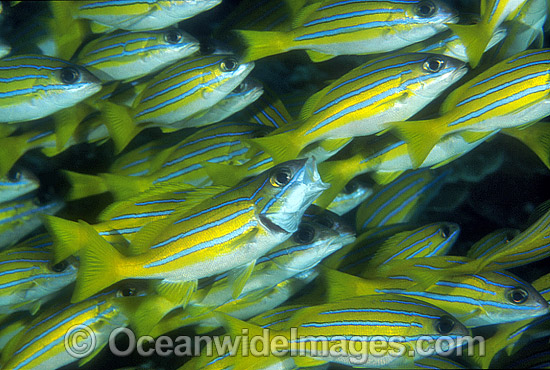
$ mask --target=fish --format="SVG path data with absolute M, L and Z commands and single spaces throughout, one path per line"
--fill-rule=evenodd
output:
M 76 280 L 78 264 L 75 259 L 68 259 L 54 264 L 52 249 L 21 246 L 17 246 L 0 252 L 0 313 L 11 313 L 24 310 L 28 310 L 33 314 L 37 312 L 42 304 L 53 298 L 56 293 Z
M 448 312 L 455 317 L 468 328 L 516 321 L 529 318 L 534 318 L 544 315 L 548 312 L 548 303 L 531 285 L 512 274 L 505 271 L 487 272 L 471 275 L 458 275 L 439 281 L 434 285 L 426 288 L 415 286 L 405 270 L 393 274 L 387 275 L 382 279 L 373 278 L 372 272 L 367 279 L 362 279 L 333 270 L 326 270 L 323 275 L 326 279 L 327 301 L 332 302 L 347 297 L 379 294 L 382 298 L 388 294 L 396 294 L 420 300 L 438 307 Z
M 150 224 L 135 236 L 130 247 L 131 257 L 123 256 L 86 224 L 81 224 L 84 228 L 79 228 L 75 225 L 76 232 L 86 232 L 90 245 L 80 255 L 81 264 L 73 299 L 75 303 L 111 285 L 117 281 L 129 278 L 148 279 L 164 279 L 165 284 L 159 288 L 163 291 L 177 286 L 185 290 L 197 285 L 192 281 L 241 267 L 244 271 L 233 272 L 238 276 L 234 293 L 241 290 L 253 268 L 255 260 L 274 247 L 288 238 L 297 230 L 300 219 L 305 210 L 327 186 L 320 180 L 314 160 L 291 161 L 274 168 L 244 184 L 218 194 L 191 209 Z M 214 225 L 219 236 L 212 235 Z M 67 230 L 60 230 L 56 233 L 67 233 Z
M 500 229 L 490 233 L 471 246 L 468 250 L 466 256 L 473 259 L 482 258 L 486 255 L 494 250 L 497 250 L 510 243 L 521 231 L 517 229 L 510 229 Z
M 524 128 L 513 128 L 501 130 L 503 134 L 513 137 L 524 144 L 535 153 L 546 167 L 550 169 L 550 125 L 545 122 L 539 122 L 531 126 Z
M 529 125 L 550 114 L 550 105 L 547 97 L 548 85 L 548 61 L 549 49 L 535 49 L 517 54 L 489 68 L 455 90 L 446 98 L 441 107 L 442 116 L 428 120 L 393 122 L 387 124 L 397 135 L 407 142 L 410 155 L 415 168 L 421 164 L 435 144 L 445 136 L 454 133 L 462 133 L 464 137 L 464 131 L 487 132 L 503 129 Z
M 349 182 L 346 185 L 342 190 L 331 202 L 327 207 L 327 209 L 341 216 L 353 210 L 373 193 L 373 189 L 364 182 L 354 179 Z
M 14 169 L 1 178 L 0 179 L 0 203 L 7 202 L 24 195 L 37 189 L 40 185 L 38 178 L 31 172 L 23 168 L 14 168 Z
M 388 185 L 376 187 L 372 196 L 362 203 L 359 207 L 356 214 L 356 226 L 358 233 L 366 230 L 372 228 L 401 223 L 405 223 L 411 220 L 416 212 L 420 212 L 423 207 L 439 192 L 450 172 L 445 171 L 441 173 L 437 173 L 427 169 L 422 169 L 408 172 L 402 175 Z
M 350 71 L 308 99 L 302 110 L 295 130 L 278 135 L 282 130 L 289 131 L 286 127 L 276 130 L 266 137 L 250 140 L 250 144 L 270 154 L 276 163 L 296 157 L 307 145 L 325 139 L 338 139 L 375 134 L 385 130 L 386 124 L 400 117 L 404 120 L 412 116 L 437 97 L 446 89 L 465 75 L 468 70 L 464 62 L 441 55 L 418 53 L 411 53 L 382 57 L 368 62 Z
M 16 369 L 55 369 L 79 360 L 70 354 L 76 351 L 67 351 L 65 337 L 68 333 L 75 332 L 70 330 L 74 325 L 85 325 L 86 329 L 75 334 L 80 333 L 88 338 L 92 335 L 95 337 L 96 349 L 80 362 L 82 364 L 90 360 L 98 354 L 108 342 L 109 336 L 115 328 L 128 326 L 130 319 L 130 309 L 123 305 L 124 298 L 129 298 L 140 293 L 134 288 L 120 288 L 96 295 L 76 304 L 69 304 L 61 302 L 40 313 L 18 334 L 7 344 L 0 358 L 3 368 Z M 69 342 L 69 345 L 76 345 L 76 338 L 74 343 Z M 78 339 L 82 340 L 82 336 Z
M 108 34 L 93 40 L 85 45 L 74 59 L 75 63 L 86 68 L 103 82 L 118 80 L 130 81 L 155 72 L 179 60 L 187 57 L 198 51 L 200 47 L 198 40 L 187 33 L 177 28 L 169 28 L 164 30 L 135 32 L 121 31 Z
M 47 199 L 46 196 L 42 197 L 32 193 L 30 193 L 0 205 L 0 249 L 6 248 L 13 245 L 42 225 L 41 215 L 48 214 L 54 214 L 64 207 L 64 201 L 55 198 Z
M 235 31 L 246 47 L 244 57 L 247 62 L 292 50 L 305 49 L 313 62 L 325 61 L 339 55 L 374 54 L 395 50 L 423 40 L 447 29 L 446 23 L 457 22 L 457 12 L 440 1 L 382 1 L 350 2 L 339 0 L 328 0 L 315 2 L 302 8 L 293 19 L 292 30 L 285 32 L 252 31 L 240 30 Z
M 185 59 L 163 69 L 141 88 L 142 92 L 134 102 L 132 108 L 106 101 L 102 109 L 105 117 L 105 122 L 114 141 L 117 152 L 122 151 L 132 138 L 145 128 L 152 127 L 160 127 L 170 130 L 180 129 L 186 126 L 176 124 L 196 113 L 206 109 L 219 102 L 240 84 L 253 69 L 255 63 L 241 63 L 232 55 L 217 54 Z
M 409 353 L 404 356 L 391 356 L 388 352 L 384 355 L 373 356 L 366 345 L 359 344 L 369 342 L 369 338 L 379 335 L 383 336 L 396 335 L 405 337 L 399 342 L 405 349 L 421 335 L 429 335 L 434 338 L 444 335 L 454 337 L 468 334 L 468 330 L 456 319 L 446 312 L 436 307 L 411 298 L 388 294 L 383 296 L 363 296 L 344 299 L 339 301 L 305 308 L 295 311 L 283 329 L 268 331 L 269 339 L 276 335 L 282 335 L 288 340 L 284 345 L 278 346 L 277 352 L 292 357 L 298 366 L 304 366 L 329 362 L 370 368 L 385 366 L 393 362 L 393 366 L 410 362 L 423 356 L 416 352 L 409 357 Z M 248 329 L 251 336 L 263 333 L 262 328 L 249 322 L 244 322 L 221 313 L 219 316 L 230 335 L 241 335 L 243 329 Z M 321 350 L 320 344 L 323 340 L 328 342 L 330 348 L 345 339 L 349 343 L 340 345 L 341 351 L 337 356 Z M 291 337 L 289 328 L 296 328 L 296 332 Z M 353 345 L 356 350 L 351 351 L 349 345 Z M 273 348 L 269 348 L 268 354 L 272 352 Z M 352 311 L 354 318 L 349 318 Z
M 25 55 L 10 56 L 0 59 L 0 78 L 2 82 L 0 90 L 0 123 L 13 123 L 39 119 L 54 113 L 64 108 L 70 107 L 98 92 L 101 88 L 100 80 L 83 67 L 60 59 L 46 56 L 29 54 Z

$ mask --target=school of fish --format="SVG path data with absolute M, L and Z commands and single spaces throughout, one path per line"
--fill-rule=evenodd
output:
M 88 0 L 84 1 L 2 1 L 0 9 L 0 370 L 98 369 L 263 370 L 374 368 L 550 368 L 550 122 L 550 49 L 545 32 L 550 26 L 550 0 Z M 122 328 L 131 329 L 139 339 L 205 335 L 236 342 L 234 348 L 190 345 L 178 355 L 116 357 L 111 334 Z M 262 356 L 247 355 L 243 336 L 267 339 Z M 86 328 L 87 337 L 68 337 L 74 328 Z M 79 356 L 74 353 L 93 338 L 91 350 Z

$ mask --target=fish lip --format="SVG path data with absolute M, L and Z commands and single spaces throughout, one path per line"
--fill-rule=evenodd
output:
M 454 24 L 458 23 L 459 19 L 460 18 L 458 14 L 451 14 L 446 20 L 442 22 L 445 25 L 450 24 Z

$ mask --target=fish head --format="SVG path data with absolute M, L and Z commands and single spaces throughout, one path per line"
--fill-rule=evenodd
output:
M 254 62 L 242 63 L 236 56 L 229 54 L 215 54 L 204 58 L 204 62 L 209 64 L 207 68 L 211 73 L 204 85 L 206 85 L 203 94 L 203 98 L 208 99 L 215 99 L 218 101 L 224 98 L 237 88 L 248 75 L 254 67 Z
M 43 288 L 46 291 L 50 293 L 54 293 L 58 291 L 62 288 L 76 281 L 79 263 L 77 259 L 72 256 L 57 263 L 49 262 L 44 268 L 44 273 L 50 277 L 45 280 Z
M 409 80 L 408 89 L 409 93 L 414 95 L 419 101 L 420 105 L 422 100 L 426 105 L 436 98 L 445 90 L 464 76 L 467 72 L 468 68 L 465 62 L 447 56 L 434 54 L 418 54 L 418 62 L 410 66 L 413 72 L 411 75 L 413 79 Z
M 313 158 L 285 161 L 260 175 L 264 182 L 260 195 L 264 199 L 258 202 L 258 215 L 261 223 L 268 229 L 281 232 L 292 233 L 296 231 L 305 211 L 318 196 L 330 186 L 322 181 Z
M 50 96 L 51 101 L 59 108 L 68 108 L 93 95 L 101 90 L 101 80 L 83 67 L 66 62 L 64 62 L 65 65 L 61 68 L 50 71 L 50 84 L 59 88 L 48 90 L 45 94 Z
M 530 318 L 534 318 L 548 313 L 548 303 L 535 288 L 526 282 L 509 272 L 503 271 L 480 273 L 475 275 L 480 277 L 486 281 L 484 289 L 493 292 L 493 294 L 487 294 L 478 300 L 481 302 L 486 301 L 492 301 L 498 304 L 486 305 L 480 304 L 486 314 L 487 324 L 495 324 L 516 321 Z
M 434 232 L 437 238 L 433 241 L 438 244 L 437 250 L 439 251 L 438 255 L 447 254 L 443 251 L 448 251 L 452 246 L 457 239 L 460 233 L 460 227 L 458 224 L 449 222 L 442 222 L 434 225 Z
M 29 192 L 38 188 L 40 184 L 38 178 L 31 172 L 25 169 L 16 166 L 11 169 L 0 181 L 0 189 L 8 196 L 13 196 L 14 198 L 19 195 L 25 194 Z
M 440 31 L 447 29 L 444 23 L 458 23 L 459 12 L 449 6 L 446 1 L 438 0 L 421 0 L 414 2 L 409 2 L 407 10 L 409 17 L 417 23 L 431 24 L 435 28 Z
M 160 50 L 161 52 L 156 54 L 157 58 L 162 60 L 166 59 L 170 61 L 182 58 L 192 54 L 200 50 L 200 42 L 194 37 L 178 28 L 169 28 L 160 33 L 156 33 L 156 44 L 166 46 Z

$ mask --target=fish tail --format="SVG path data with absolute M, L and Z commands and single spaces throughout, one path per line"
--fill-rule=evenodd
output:
M 116 200 L 123 200 L 131 197 L 148 189 L 153 186 L 154 178 L 147 176 L 140 177 L 134 176 L 129 176 L 117 175 L 105 173 L 100 175 L 100 176 L 106 185 L 109 191 L 112 193 Z
M 202 164 L 202 165 L 208 176 L 212 181 L 214 185 L 218 185 L 222 184 L 228 186 L 233 186 L 237 184 L 244 178 L 247 176 L 247 171 L 245 165 L 241 165 L 237 166 L 228 164 L 206 162 Z
M 342 161 L 332 161 L 328 162 L 323 162 L 318 165 L 318 169 L 323 182 L 330 184 L 330 188 L 324 191 L 321 196 L 313 203 L 320 207 L 325 208 L 331 203 L 341 190 L 345 187 L 347 183 L 353 179 L 354 175 L 353 169 L 346 166 L 342 166 Z
M 82 237 L 86 239 L 87 246 L 80 253 L 80 264 L 75 289 L 71 301 L 72 303 L 81 301 L 125 278 L 120 273 L 121 268 L 125 266 L 125 260 L 123 255 L 119 253 L 116 249 L 103 238 L 87 223 L 80 221 Z
M 76 7 L 75 1 L 67 1 L 65 2 L 50 2 L 50 8 L 53 18 L 48 20 L 47 25 L 54 39 L 57 49 L 57 56 L 68 61 L 72 57 L 74 53 L 82 43 L 87 34 L 89 29 L 87 25 L 87 21 L 73 18 L 73 13 Z
M 26 138 L 22 136 L 20 137 L 15 136 L 13 137 L 0 138 L 0 178 L 6 175 L 17 161 L 29 148 Z
M 84 237 L 86 233 L 82 231 L 82 225 L 77 222 L 72 221 L 49 215 L 42 215 L 44 225 L 53 239 L 53 243 L 54 263 L 59 263 L 72 255 L 76 254 L 86 245 L 86 241 Z
M 125 106 L 118 105 L 110 102 L 107 102 L 103 105 L 102 110 L 106 125 L 113 140 L 115 145 L 115 149 L 117 154 L 121 152 L 140 131 L 134 121 L 132 114 L 131 109 Z
M 326 297 L 328 302 L 332 302 L 356 296 L 376 294 L 376 292 L 368 288 L 369 284 L 365 279 L 351 275 L 329 268 L 323 267 L 321 277 L 325 281 L 326 291 Z
M 471 25 L 447 24 L 447 25 L 461 40 L 465 46 L 470 65 L 474 68 L 478 65 L 485 50 L 491 39 L 492 35 L 492 31 L 487 29 L 483 23 L 477 23 L 479 24 Z
M 419 168 L 435 145 L 436 145 L 442 136 L 438 132 L 433 120 L 426 120 L 422 121 L 404 121 L 390 124 L 395 133 L 402 139 L 406 141 L 410 158 L 414 169 Z
M 56 144 L 56 148 L 59 152 L 63 150 L 67 142 L 73 135 L 78 126 L 88 114 L 92 112 L 91 108 L 85 104 L 78 104 L 74 106 L 64 109 L 54 114 L 53 117 L 55 126 Z
M 519 140 L 533 151 L 548 168 L 550 168 L 550 125 L 544 123 L 540 124 L 536 124 L 523 129 L 514 128 L 502 130 L 506 135 L 511 136 Z
M 237 30 L 235 31 L 245 45 L 246 49 L 243 56 L 244 62 L 248 62 L 283 53 L 289 50 L 291 40 L 288 33 L 280 32 L 253 31 L 243 30 Z
M 244 142 L 265 152 L 272 156 L 275 163 L 276 164 L 297 158 L 300 152 L 304 147 L 295 141 L 296 135 L 294 132 L 289 132 L 276 135 L 252 139 L 245 139 Z
M 262 328 L 253 324 L 249 322 L 246 322 L 228 315 L 219 311 L 215 311 L 215 314 L 218 321 L 226 330 L 232 338 L 242 336 L 245 329 L 248 331 L 250 337 L 255 336 L 262 336 L 263 332 Z
M 69 192 L 66 197 L 67 200 L 75 200 L 103 193 L 108 191 L 108 188 L 104 181 L 101 177 L 93 175 L 82 174 L 70 171 L 65 170 L 63 173 L 69 182 L 71 186 Z

